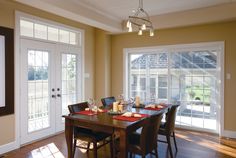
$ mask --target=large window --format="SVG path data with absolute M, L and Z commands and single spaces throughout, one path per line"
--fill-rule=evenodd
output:
M 194 128 L 200 128 L 217 132 L 218 130 L 218 108 L 221 103 L 220 96 L 219 85 L 221 69 L 220 64 L 220 54 L 223 53 L 219 43 L 210 43 L 208 44 L 183 46 L 179 45 L 179 46 L 166 47 L 163 49 L 156 48 L 132 49 L 126 49 L 127 69 L 127 82 L 126 86 L 128 87 L 126 94 L 127 97 L 131 97 L 140 96 L 143 102 L 169 103 L 181 105 L 178 110 L 176 122 L 177 124 Z

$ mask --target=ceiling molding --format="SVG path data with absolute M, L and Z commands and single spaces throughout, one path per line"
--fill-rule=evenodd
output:
M 71 3 L 67 3 L 67 1 L 63 0 L 53 0 L 55 1 L 47 0 L 39 0 L 35 1 L 31 0 L 14 0 L 21 3 L 27 5 L 46 11 L 66 18 L 82 23 L 99 28 L 107 31 L 116 33 L 117 32 L 122 32 L 122 28 L 121 21 L 118 19 L 116 20 L 106 17 L 105 16 L 93 11 L 93 10 L 86 8 L 83 7 L 70 2 Z
M 153 22 L 154 28 L 159 29 L 169 28 L 187 26 L 197 25 L 202 24 L 219 22 L 223 21 L 227 21 L 236 19 L 236 2 L 228 4 L 226 4 L 210 7 L 185 11 L 160 15 L 154 16 L 151 17 L 151 21 Z
M 89 6 L 89 3 L 85 3 L 84 1 L 76 0 L 14 0 L 21 3 L 27 5 L 49 12 L 63 17 L 101 29 L 115 34 L 125 32 L 125 31 L 122 19 L 118 17 L 113 14 L 109 13 L 98 8 L 96 8 L 95 4 Z M 155 29 L 160 29 L 178 27 L 195 25 L 207 23 L 211 23 L 229 20 L 236 19 L 236 0 L 232 0 L 228 3 L 226 3 L 209 7 L 202 8 L 182 11 L 153 16 L 151 16 L 151 20 Z

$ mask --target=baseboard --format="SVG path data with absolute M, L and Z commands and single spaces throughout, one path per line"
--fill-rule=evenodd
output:
M 224 130 L 222 134 L 223 137 L 234 138 L 236 138 L 236 131 L 234 131 Z
M 18 146 L 16 141 L 13 142 L 9 142 L 11 143 L 5 144 L 0 146 L 0 155 L 1 155 L 8 152 L 16 149 L 20 147 Z

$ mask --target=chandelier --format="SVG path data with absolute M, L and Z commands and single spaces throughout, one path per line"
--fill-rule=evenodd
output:
M 127 23 L 128 32 L 138 31 L 138 35 L 142 35 L 143 33 L 143 31 L 149 31 L 150 35 L 150 36 L 154 36 L 154 30 L 148 14 L 143 8 L 143 0 L 139 0 L 139 5 L 138 9 L 134 12 L 133 16 L 129 16 Z

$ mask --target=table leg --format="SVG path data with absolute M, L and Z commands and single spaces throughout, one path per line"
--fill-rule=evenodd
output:
M 120 130 L 120 151 L 119 158 L 127 158 L 128 157 L 127 142 L 127 132 L 124 130 Z
M 66 118 L 65 121 L 65 134 L 67 146 L 68 154 L 68 158 L 72 158 L 74 157 L 72 149 L 73 147 L 73 127 L 71 122 L 72 121 Z

